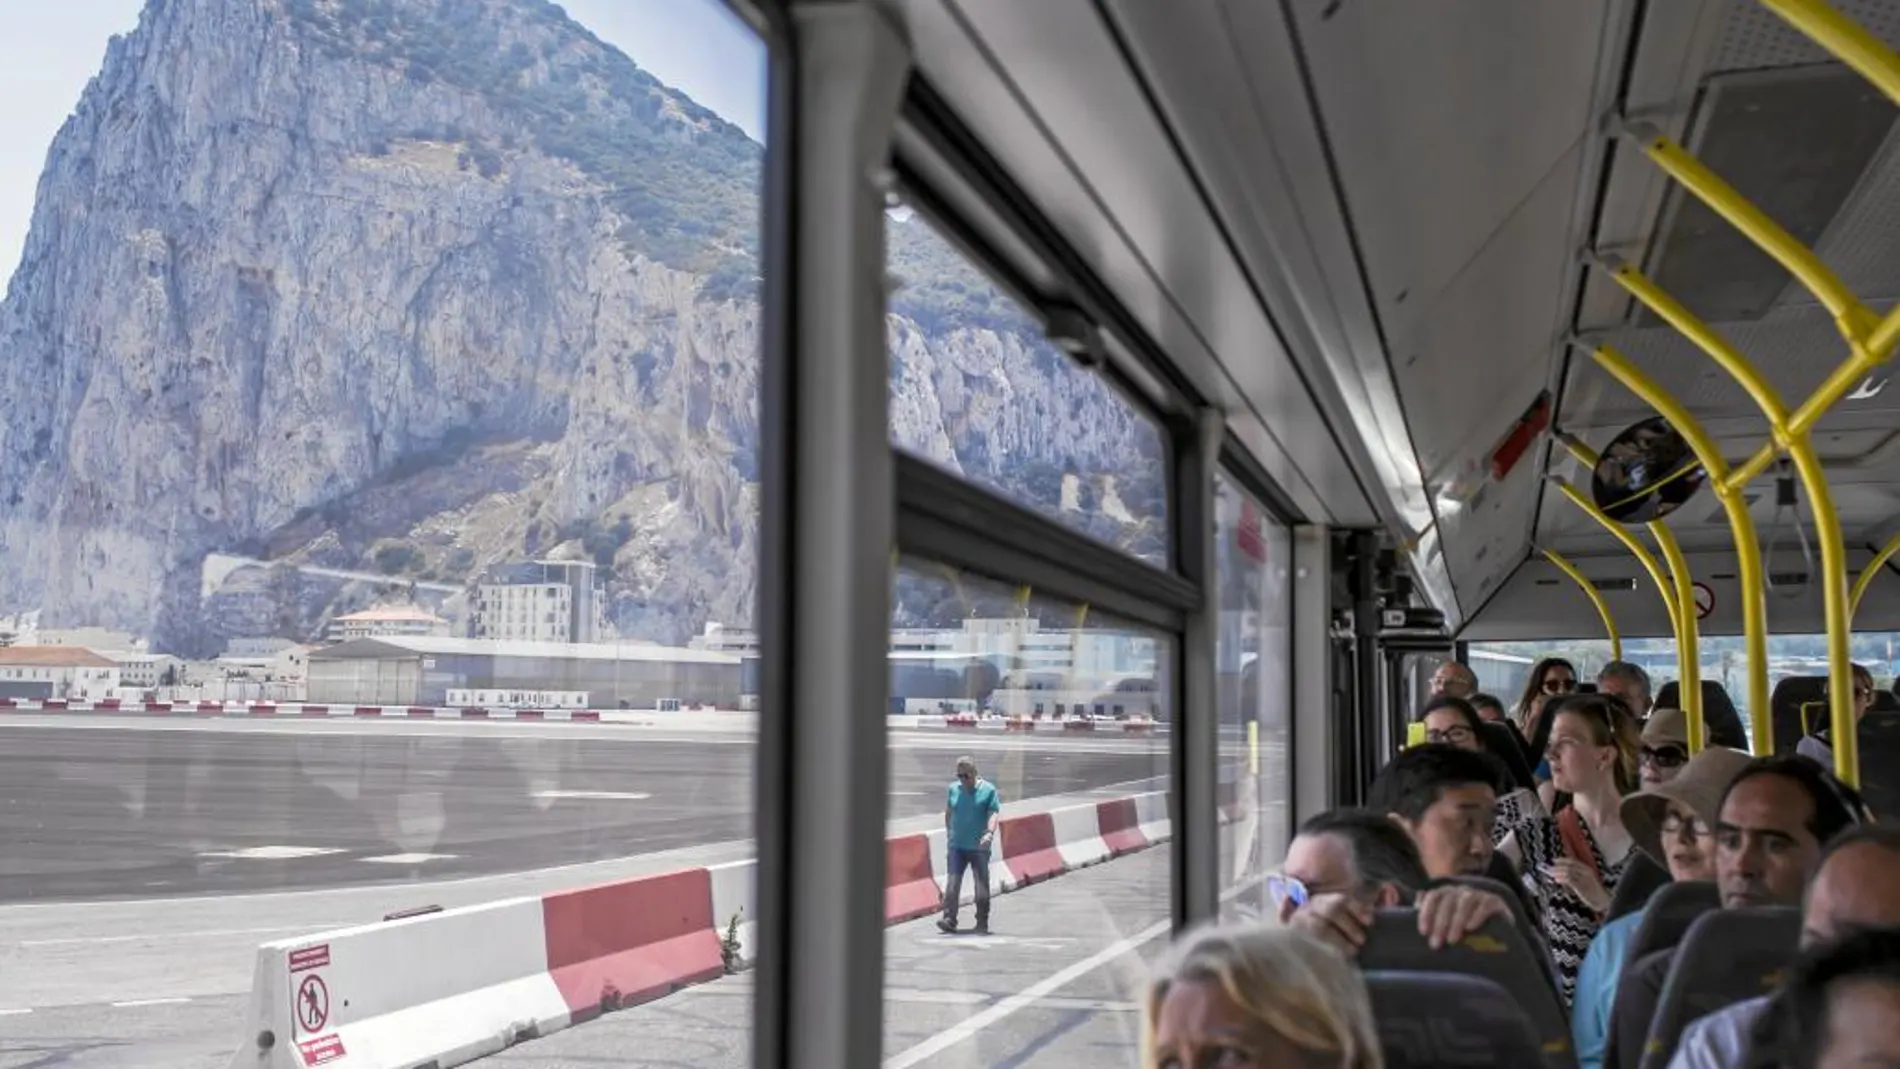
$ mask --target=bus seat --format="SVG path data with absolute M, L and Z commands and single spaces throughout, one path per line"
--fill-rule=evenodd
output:
M 1732 698 L 1719 682 L 1711 679 L 1702 679 L 1701 685 L 1706 744 L 1723 746 L 1746 751 L 1748 747 L 1746 732 L 1740 715 Z M 1679 682 L 1671 681 L 1663 686 L 1655 696 L 1655 708 L 1681 708 Z
M 1413 909 L 1379 910 L 1357 960 L 1366 972 L 1390 971 L 1457 974 L 1487 979 L 1512 996 L 1531 1026 L 1544 1055 L 1543 1064 L 1551 1069 L 1570 1069 L 1575 1066 L 1566 1011 L 1545 967 L 1530 949 L 1529 937 L 1503 918 L 1494 919 L 1457 944 L 1433 950 L 1419 933 L 1417 914 Z
M 1644 917 L 1631 937 L 1624 961 L 1624 973 L 1628 972 L 1630 965 L 1649 954 L 1677 946 L 1697 917 L 1720 906 L 1719 888 L 1711 881 L 1671 882 L 1657 890 L 1648 903 Z
M 1776 684 L 1771 699 L 1774 754 L 1793 754 L 1800 739 L 1822 725 L 1827 718 L 1826 677 L 1796 676 L 1782 679 Z
M 1609 910 L 1604 919 L 1606 923 L 1641 909 L 1657 891 L 1672 881 L 1665 865 L 1638 849 L 1630 859 L 1616 887 Z
M 1719 909 L 1705 913 L 1690 927 L 1676 955 L 1649 1028 L 1641 1065 L 1645 1069 L 1665 1069 L 1688 1023 L 1740 1001 L 1770 993 L 1780 985 L 1785 969 L 1797 953 L 1801 924 L 1799 909 L 1785 906 Z
M 1882 710 L 1876 702 L 1875 708 L 1866 714 L 1859 723 L 1857 732 L 1859 751 L 1860 791 L 1868 807 L 1880 822 L 1900 819 L 1900 711 Z
M 1496 982 L 1482 977 L 1440 972 L 1400 971 L 1372 971 L 1364 974 L 1378 1031 L 1386 1069 L 1449 1069 L 1537 1065 L 1542 1054 L 1537 1034 L 1520 1008 Z
M 1480 740 L 1486 751 L 1504 763 L 1511 777 L 1513 789 L 1534 788 L 1535 784 L 1532 765 L 1525 757 L 1525 744 L 1515 728 L 1505 723 L 1487 721 L 1482 726 L 1483 736 Z
M 1889 712 L 1900 713 L 1900 696 L 1889 690 L 1876 690 L 1870 712 Z
M 1458 876 L 1437 881 L 1436 885 L 1454 884 L 1488 892 L 1504 900 L 1511 909 L 1518 932 L 1527 933 L 1525 941 L 1527 946 L 1543 967 L 1552 991 L 1559 990 L 1558 974 L 1547 945 L 1537 934 L 1540 930 L 1533 922 L 1524 898 L 1499 880 L 1485 876 Z

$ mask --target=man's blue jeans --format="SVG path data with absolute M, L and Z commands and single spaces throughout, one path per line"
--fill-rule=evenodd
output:
M 990 911 L 990 894 L 989 873 L 990 851 L 985 847 L 966 849 L 950 846 L 948 850 L 948 874 L 944 894 L 943 914 L 946 920 L 955 924 L 959 907 L 963 873 L 966 866 L 971 870 L 975 878 L 974 895 L 976 922 L 980 927 L 987 924 Z

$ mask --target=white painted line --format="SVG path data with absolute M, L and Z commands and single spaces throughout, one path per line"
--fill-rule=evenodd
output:
M 202 852 L 199 857 L 247 860 L 288 860 L 342 853 L 344 849 L 283 845 L 269 845 L 229 851 Z
M 0 1008 L 0 1017 L 17 1016 L 29 1015 L 35 1011 L 30 1008 Z
M 1074 963 L 992 1006 L 886 1060 L 883 1064 L 884 1069 L 908 1069 L 977 1034 L 991 1025 L 1023 1009 L 1033 1007 L 1050 994 L 1109 962 L 1134 951 L 1146 943 L 1169 932 L 1172 921 L 1162 920 L 1078 962 Z
M 184 997 L 172 997 L 170 998 L 161 998 L 115 1002 L 109 1004 L 114 1008 L 133 1008 L 190 1003 L 191 999 Z
M 577 790 L 546 790 L 536 792 L 531 796 L 538 799 L 573 800 L 609 800 L 642 801 L 652 798 L 650 793 Z
M 25 940 L 15 944 L 21 948 L 66 945 L 87 945 L 132 942 L 152 942 L 162 940 L 191 939 L 276 933 L 290 931 L 324 930 L 349 926 L 358 922 L 344 921 L 314 921 L 307 924 L 262 927 L 132 935 L 128 936 L 70 937 L 39 940 Z
M 428 853 L 399 853 L 390 855 L 363 858 L 358 860 L 369 863 L 390 864 L 402 864 L 413 865 L 438 860 L 458 859 L 459 855 Z

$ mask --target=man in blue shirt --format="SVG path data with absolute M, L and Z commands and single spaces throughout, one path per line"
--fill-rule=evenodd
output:
M 947 838 L 947 879 L 943 901 L 943 915 L 936 925 L 946 933 L 956 932 L 963 872 L 967 866 L 975 877 L 974 899 L 976 918 L 975 933 L 987 935 L 990 906 L 989 864 L 991 847 L 1000 818 L 1000 797 L 994 785 L 978 777 L 974 759 L 965 755 L 956 762 L 956 781 L 948 786 L 945 814 Z

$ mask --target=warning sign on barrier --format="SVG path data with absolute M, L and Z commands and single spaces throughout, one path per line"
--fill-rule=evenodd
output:
M 346 1051 L 340 1035 L 334 1034 L 300 1042 L 297 1044 L 304 1066 L 316 1066 L 344 1058 Z
M 330 963 L 330 948 L 328 943 L 294 950 L 288 955 L 289 971 L 293 974 L 326 966 Z
M 330 1009 L 330 999 L 327 986 L 319 974 L 312 973 L 303 979 L 299 986 L 296 998 L 296 1012 L 301 1031 L 310 1033 L 321 1032 L 327 1026 Z

